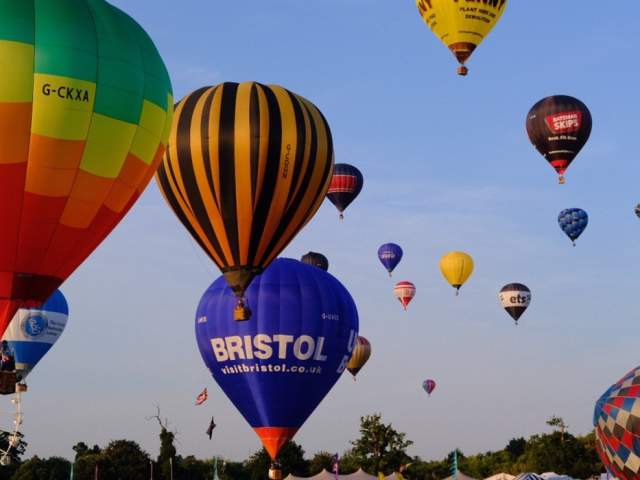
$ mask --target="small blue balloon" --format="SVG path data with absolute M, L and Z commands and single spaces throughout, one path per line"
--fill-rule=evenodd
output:
M 560 227 L 563 231 L 575 244 L 575 240 L 580 236 L 587 226 L 588 222 L 588 215 L 586 211 L 578 208 L 569 208 L 561 211 L 558 217 L 558 222 Z
M 392 243 L 386 243 L 381 246 L 378 250 L 378 258 L 391 276 L 391 273 L 399 263 L 401 261 L 403 254 L 403 250 L 399 245 Z
M 195 326 L 197 343 L 203 359 L 214 379 L 262 440 L 267 450 L 274 460 L 281 446 L 293 436 L 337 381 L 347 365 L 358 337 L 358 315 L 354 301 L 344 286 L 334 277 L 321 269 L 290 259 L 277 259 L 260 275 L 256 276 L 246 291 L 246 304 L 252 311 L 251 320 L 236 322 L 230 314 L 238 300 L 223 277 L 215 281 L 204 294 L 198 307 Z

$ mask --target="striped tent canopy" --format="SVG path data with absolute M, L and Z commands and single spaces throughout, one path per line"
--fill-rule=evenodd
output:
M 517 476 L 516 476 L 514 480 L 544 480 L 544 478 L 536 473 L 526 472 L 527 473 L 522 473 Z

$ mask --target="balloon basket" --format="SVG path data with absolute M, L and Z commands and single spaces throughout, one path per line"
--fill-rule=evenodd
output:
M 239 303 L 234 309 L 234 320 L 239 321 L 246 321 L 250 319 L 252 314 L 251 310 L 243 304 Z
M 28 387 L 27 384 L 23 383 L 19 383 L 17 384 L 16 385 L 16 392 L 19 393 L 23 393 L 28 391 Z
M 339 215 L 339 219 L 342 220 L 344 220 L 344 216 L 343 213 L 340 213 Z
M 561 184 L 561 185 L 566 183 L 566 180 L 564 176 L 562 175 L 560 175 L 558 179 L 558 183 Z
M 467 76 L 468 72 L 468 68 L 465 66 L 463 65 L 459 67 L 458 66 L 457 73 L 460 76 Z
M 270 466 L 269 470 L 268 475 L 269 480 L 282 480 L 282 471 L 279 465 L 280 464 L 272 463 Z

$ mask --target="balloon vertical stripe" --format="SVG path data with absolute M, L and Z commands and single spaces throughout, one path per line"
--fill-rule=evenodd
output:
M 169 148 L 157 175 L 159 186 L 171 207 L 188 230 L 223 272 L 237 294 L 241 294 L 253 277 L 270 263 L 317 211 L 328 187 L 333 164 L 333 146 L 328 124 L 317 108 L 301 97 L 280 87 L 248 83 L 226 83 L 197 90 L 183 99 L 178 106 Z

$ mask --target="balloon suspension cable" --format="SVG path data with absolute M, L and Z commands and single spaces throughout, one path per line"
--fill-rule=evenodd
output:
M 566 182 L 564 175 L 560 175 L 558 179 L 558 183 L 561 184 L 565 184 Z

